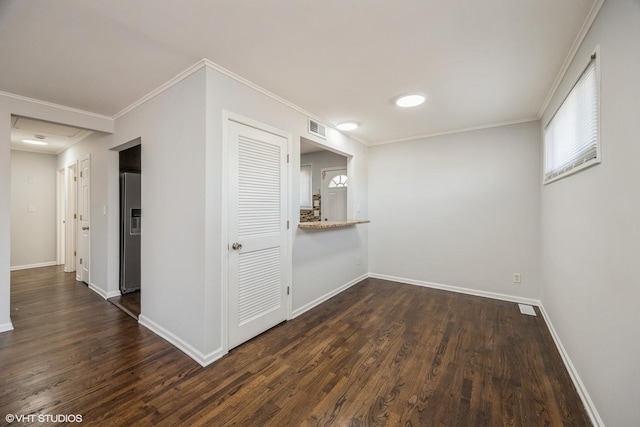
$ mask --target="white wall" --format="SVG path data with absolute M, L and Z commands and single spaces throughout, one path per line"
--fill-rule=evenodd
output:
M 92 130 L 107 132 L 113 131 L 113 121 L 105 117 L 23 98 L 0 94 L 0 332 L 12 329 L 10 317 L 10 244 L 11 240 L 10 221 L 11 159 L 10 140 L 12 114 L 76 126 Z
M 206 286 L 204 274 L 206 265 L 212 261 L 206 258 L 205 237 L 205 131 L 206 84 L 204 68 L 186 78 L 116 120 L 116 129 L 109 148 L 117 147 L 141 137 L 141 196 L 142 220 L 141 251 L 141 322 L 179 342 L 195 358 L 209 352 L 205 345 L 205 331 L 210 327 L 205 320 L 205 298 Z M 117 187 L 119 180 L 118 160 L 108 166 L 107 179 L 114 184 L 109 191 L 111 223 L 118 224 L 119 193 Z M 119 256 L 119 232 L 110 227 L 109 235 L 102 237 L 109 240 L 108 258 L 117 260 Z M 110 288 L 117 287 L 119 261 L 110 266 Z
M 339 154 L 326 150 L 300 155 L 300 165 L 308 164 L 312 164 L 312 195 L 320 194 L 322 184 L 321 175 L 321 168 L 340 167 L 344 167 L 346 170 L 347 164 L 347 158 Z
M 292 308 L 294 317 L 366 274 L 368 270 L 367 251 L 367 225 L 323 232 L 307 232 L 298 228 L 299 218 L 299 181 L 300 151 L 299 142 L 301 136 L 339 151 L 354 156 L 348 171 L 351 181 L 348 203 L 355 218 L 367 218 L 367 147 L 332 129 L 328 129 L 327 141 L 317 139 L 307 133 L 307 116 L 300 112 L 254 89 L 207 66 L 207 212 L 211 212 L 206 219 L 208 260 L 214 260 L 208 266 L 207 276 L 208 290 L 208 324 L 214 325 L 208 336 L 210 348 L 217 348 L 220 336 L 219 324 L 222 307 L 219 298 L 222 263 L 226 262 L 227 251 L 223 247 L 227 242 L 223 235 L 220 212 L 216 207 L 222 199 L 222 165 L 227 160 L 222 157 L 222 116 L 225 110 L 292 134 L 291 171 L 291 213 L 293 263 L 292 270 Z M 360 264 L 356 264 L 356 256 L 361 258 Z M 359 203 L 360 211 L 355 211 Z
M 296 230 L 299 218 L 298 185 L 300 136 L 306 136 L 307 116 L 251 87 L 206 66 L 115 120 L 117 130 L 108 141 L 108 148 L 116 148 L 138 137 L 142 139 L 142 203 L 144 230 L 142 237 L 142 305 L 141 322 L 173 342 L 201 363 L 206 364 L 224 354 L 225 321 L 222 294 L 223 273 L 227 254 L 222 220 L 224 159 L 223 154 L 223 114 L 230 112 L 292 134 L 291 212 L 293 259 L 292 293 L 294 314 L 299 313 L 346 285 L 365 275 L 368 270 L 366 229 L 354 228 L 313 235 Z M 107 241 L 106 270 L 107 292 L 117 288 L 118 256 L 117 211 L 118 160 L 95 154 L 102 148 L 94 146 L 92 150 L 92 179 L 106 179 L 108 213 L 105 232 L 97 228 L 92 234 L 92 252 L 94 240 Z M 358 215 L 366 216 L 367 197 L 366 148 L 336 131 L 331 131 L 326 145 L 356 157 L 351 166 L 356 189 L 350 197 L 353 210 L 358 203 L 361 209 Z M 107 162 L 104 174 L 95 169 L 100 159 Z M 331 257 L 316 257 L 318 249 L 331 253 Z M 315 269 L 310 270 L 307 265 L 310 259 Z M 331 273 L 318 275 L 316 269 Z M 92 207 L 96 190 L 92 189 Z M 356 256 L 360 257 L 360 264 L 355 264 Z M 96 207 L 101 212 L 101 200 Z
M 111 282 L 116 281 L 116 286 L 109 287 L 109 273 L 108 241 L 106 237 L 113 228 L 109 228 L 108 213 L 113 209 L 117 215 L 119 204 L 110 205 L 108 197 L 109 188 L 118 187 L 118 182 L 111 182 L 108 178 L 108 168 L 110 164 L 118 164 L 118 153 L 108 150 L 112 135 L 99 132 L 95 132 L 57 156 L 57 168 L 61 169 L 72 163 L 77 163 L 87 155 L 90 155 L 91 178 L 90 207 L 90 275 L 89 286 L 95 291 L 105 298 L 120 295 L 117 284 L 118 278 L 117 273 Z
M 638 278 L 640 274 L 640 192 L 638 188 L 640 169 L 636 164 L 640 156 L 638 119 L 640 115 L 640 3 L 636 0 L 606 1 L 543 117 L 542 123 L 547 123 L 596 46 L 600 44 L 601 72 L 601 127 L 602 163 L 569 177 L 542 187 L 541 210 L 541 300 L 572 362 L 605 424 L 611 426 L 637 425 L 640 418 L 640 368 L 638 356 L 640 352 L 640 289 Z
M 57 165 L 56 156 L 52 155 L 12 150 L 11 155 L 11 268 L 35 267 L 55 264 L 57 256 L 56 247 L 56 193 Z M 34 211 L 29 212 L 29 207 L 33 207 Z
M 537 299 L 538 293 L 538 243 L 540 159 L 538 121 L 491 128 L 392 144 L 370 147 L 370 214 L 371 218 L 369 250 L 371 272 L 375 274 L 469 289 L 473 291 Z M 521 273 L 522 284 L 512 284 L 512 273 Z

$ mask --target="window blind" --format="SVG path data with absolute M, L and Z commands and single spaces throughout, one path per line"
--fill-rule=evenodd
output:
M 312 165 L 302 165 L 300 168 L 300 207 L 304 209 L 312 209 Z
M 593 55 L 588 65 L 545 129 L 545 184 L 595 163 L 599 162 L 598 119 L 598 90 L 595 55 Z

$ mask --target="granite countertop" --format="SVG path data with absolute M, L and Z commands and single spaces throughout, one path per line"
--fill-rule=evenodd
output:
M 358 224 L 363 224 L 370 223 L 370 220 L 349 220 L 345 221 L 327 221 L 307 222 L 303 222 L 299 223 L 299 228 L 310 229 L 320 229 L 335 228 L 351 226 Z

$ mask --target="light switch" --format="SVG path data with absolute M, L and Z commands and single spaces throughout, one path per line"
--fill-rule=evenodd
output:
M 28 205 L 28 212 L 35 212 L 35 205 Z

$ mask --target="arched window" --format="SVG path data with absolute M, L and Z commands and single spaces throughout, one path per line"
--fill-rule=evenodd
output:
M 334 177 L 333 177 L 330 182 L 328 186 L 330 188 L 347 187 L 348 185 L 348 177 L 345 175 L 338 175 Z

